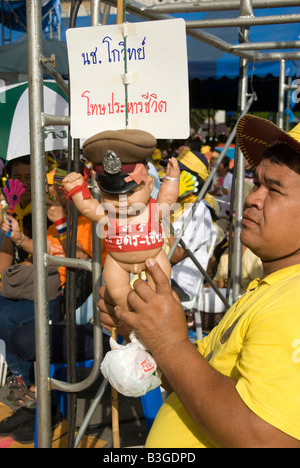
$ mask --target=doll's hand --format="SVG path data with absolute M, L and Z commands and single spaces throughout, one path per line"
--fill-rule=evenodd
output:
M 171 157 L 168 161 L 168 164 L 166 170 L 166 175 L 167 177 L 176 178 L 180 178 L 180 171 L 177 159 L 175 157 Z
M 67 191 L 65 192 L 70 192 L 74 187 L 79 186 L 83 184 L 84 178 L 80 173 L 72 172 L 66 176 L 63 180 L 62 182 L 63 188 Z
M 54 200 L 47 199 L 46 201 L 47 215 L 48 219 L 52 222 L 54 222 L 66 216 L 65 211 L 61 204 L 57 200 L 53 201 Z

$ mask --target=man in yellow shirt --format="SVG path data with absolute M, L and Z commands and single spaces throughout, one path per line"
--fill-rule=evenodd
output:
M 237 140 L 244 155 L 256 170 L 255 185 L 245 202 L 242 223 L 241 241 L 261 259 L 263 264 L 263 276 L 251 282 L 246 293 L 228 311 L 218 326 L 195 347 L 189 340 L 183 310 L 173 294 L 167 280 L 154 260 L 147 260 L 147 267 L 156 284 L 156 293 L 144 282 L 138 279 L 127 299 L 134 313 L 110 306 L 105 288 L 101 290 L 102 298 L 99 303 L 102 323 L 108 328 L 115 323 L 124 337 L 132 327 L 139 338 L 150 351 L 164 374 L 166 387 L 172 388 L 173 392 L 160 409 L 145 444 L 147 448 L 237 447 L 300 447 L 300 207 L 300 124 L 288 134 L 282 131 L 269 121 L 248 115 L 240 120 L 237 132 Z

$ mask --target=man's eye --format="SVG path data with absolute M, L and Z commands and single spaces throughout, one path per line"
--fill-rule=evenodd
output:
M 280 193 L 277 189 L 270 187 L 269 190 L 270 191 L 274 193 Z

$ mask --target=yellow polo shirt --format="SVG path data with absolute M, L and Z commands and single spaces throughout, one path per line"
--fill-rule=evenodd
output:
M 217 327 L 206 337 L 197 343 L 199 351 L 215 369 L 227 376 L 231 376 L 237 381 L 236 389 L 243 401 L 255 414 L 275 427 L 300 441 L 300 264 L 277 271 L 261 280 L 257 279 L 251 282 L 247 292 L 228 311 Z M 162 406 L 151 429 L 146 444 L 146 448 L 195 448 L 216 447 L 199 429 L 187 413 L 173 392 Z

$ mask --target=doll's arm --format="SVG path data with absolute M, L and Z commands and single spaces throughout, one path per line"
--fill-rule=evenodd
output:
M 105 213 L 100 203 L 95 199 L 91 196 L 88 198 L 84 198 L 82 190 L 78 190 L 80 191 L 74 193 L 71 198 L 76 207 L 81 214 L 85 216 L 93 222 L 98 222 L 105 217 Z M 63 179 L 62 183 L 64 190 L 68 193 L 76 187 L 82 186 L 84 181 L 84 177 L 79 173 L 72 172 Z
M 169 207 L 176 203 L 178 199 L 179 193 L 180 175 L 180 171 L 177 159 L 173 157 L 169 159 L 168 164 L 166 170 L 166 175 L 159 191 L 157 198 L 157 204 L 160 205 L 160 219 L 169 213 L 169 209 L 170 208 L 166 207 L 166 213 L 164 213 L 163 206 L 167 204 Z

